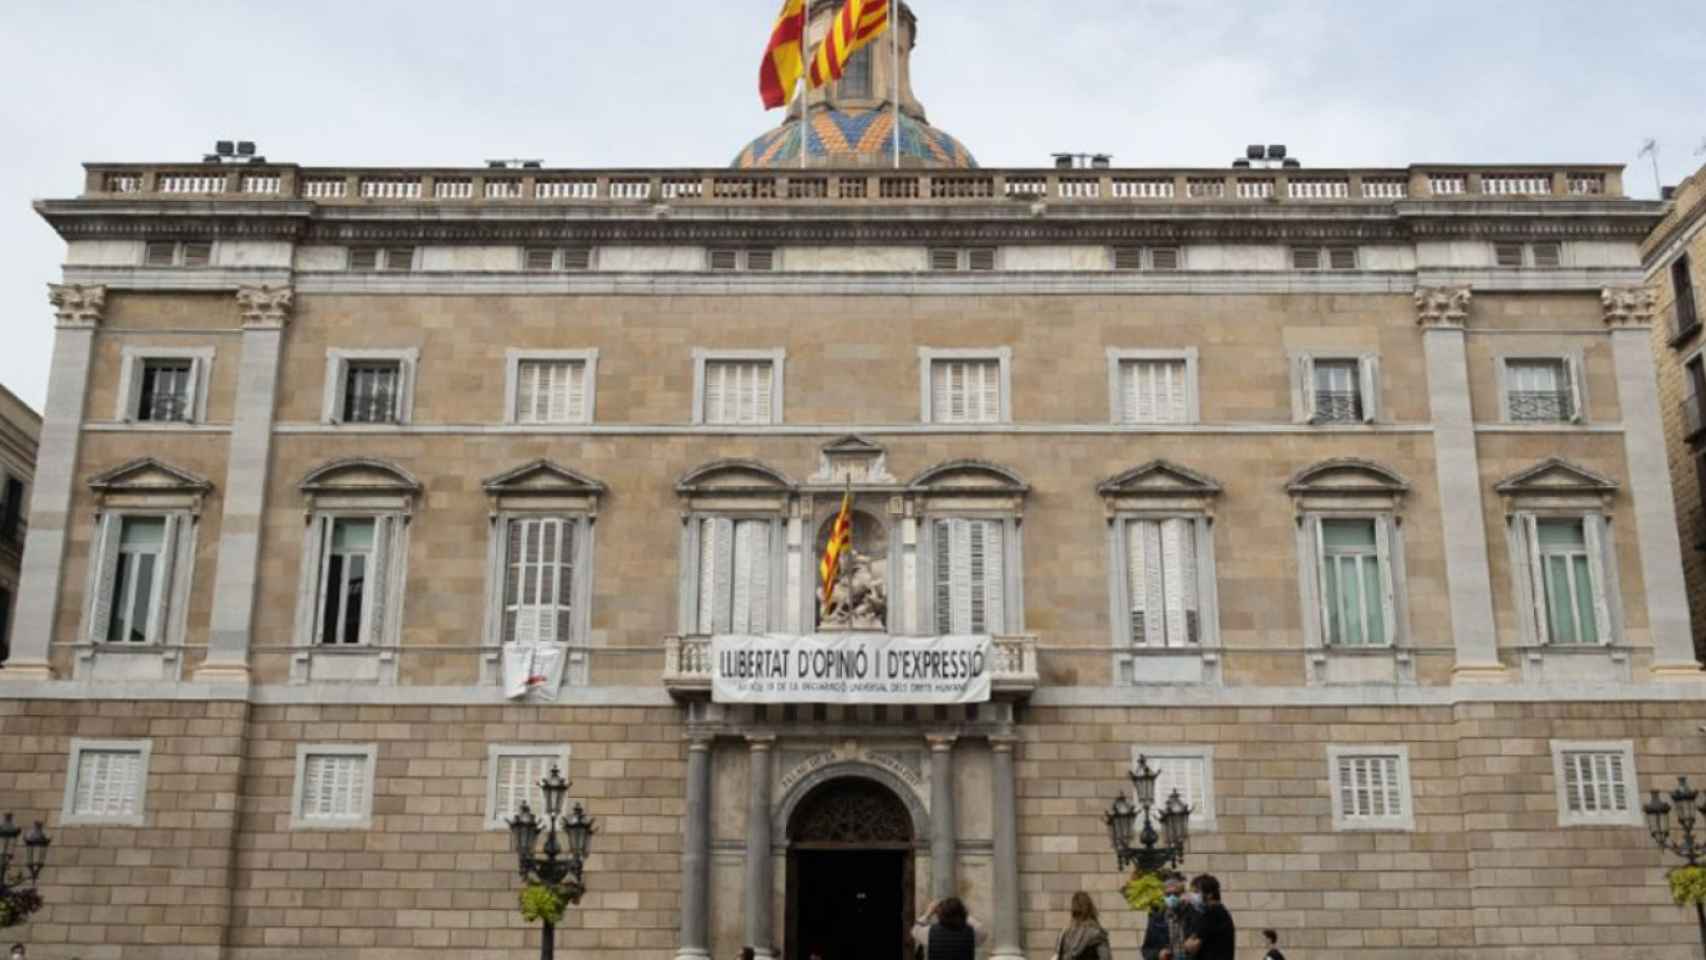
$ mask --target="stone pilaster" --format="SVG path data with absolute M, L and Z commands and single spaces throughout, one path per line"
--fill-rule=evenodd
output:
M 1011 737 L 992 737 L 993 763 L 993 826 L 994 906 L 992 960 L 1026 960 L 1022 945 L 1017 830 L 1015 751 L 1017 740 Z
M 51 680 L 50 646 L 56 627 L 66 541 L 72 519 L 69 511 L 76 482 L 80 441 L 95 332 L 104 318 L 106 288 L 99 286 L 49 285 L 49 300 L 54 308 L 57 327 L 21 571 L 10 655 L 0 680 Z
M 1706 680 L 1695 654 L 1665 442 L 1650 334 L 1657 297 L 1649 287 L 1609 288 L 1601 293 L 1605 321 L 1611 332 L 1620 406 L 1623 416 L 1626 467 L 1640 557 L 1653 657 L 1652 675 L 1659 680 Z
M 194 674 L 195 681 L 245 683 L 249 680 L 248 661 L 258 583 L 262 533 L 282 340 L 293 309 L 293 290 L 289 287 L 254 286 L 240 288 L 237 294 L 243 323 L 242 350 L 225 485 L 223 489 L 223 511 L 207 659 Z
M 686 784 L 686 803 L 682 857 L 680 941 L 675 960 L 704 960 L 709 957 L 709 919 L 711 820 L 711 739 L 696 737 L 689 742 Z
M 773 862 L 770 814 L 772 787 L 772 762 L 775 737 L 749 735 L 749 803 L 746 842 L 746 868 L 745 913 L 746 945 L 754 947 L 757 957 L 775 958 L 773 910 Z
M 956 737 L 950 735 L 932 735 L 927 738 L 930 751 L 931 795 L 931 900 L 939 900 L 957 895 L 957 822 L 954 798 L 955 766 L 953 752 Z
M 1417 289 L 1415 297 L 1419 323 L 1422 327 L 1437 467 L 1436 474 L 1440 502 L 1450 507 L 1442 511 L 1441 521 L 1446 559 L 1447 583 L 1456 660 L 1453 677 L 1456 682 L 1507 682 L 1511 675 L 1499 660 L 1476 438 L 1471 407 L 1466 350 L 1466 329 L 1473 297 L 1470 287 Z

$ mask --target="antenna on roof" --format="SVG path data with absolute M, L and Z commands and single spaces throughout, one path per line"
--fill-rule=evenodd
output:
M 1651 158 L 1655 183 L 1655 190 L 1662 192 L 1662 186 L 1658 162 L 1659 146 L 1656 139 L 1650 137 L 1645 139 L 1637 156 L 1647 156 Z

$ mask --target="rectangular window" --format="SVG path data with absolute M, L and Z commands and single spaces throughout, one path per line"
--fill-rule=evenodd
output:
M 975 359 L 961 360 L 935 359 L 930 363 L 931 383 L 931 422 L 949 424 L 972 423 L 1001 423 L 1001 372 L 999 359 Z
M 1520 243 L 1495 243 L 1494 248 L 1496 266 L 1510 268 L 1519 268 L 1525 265 L 1524 245 Z
M 1696 355 L 1684 364 L 1685 384 L 1685 393 L 1682 403 L 1682 417 L 1685 438 L 1691 440 L 1706 428 L 1706 356 Z
M 1552 746 L 1560 826 L 1627 825 L 1641 824 L 1642 816 L 1632 741 L 1590 743 L 1553 741 Z
M 145 245 L 144 258 L 144 265 L 150 267 L 170 267 L 176 265 L 176 258 L 177 244 L 170 242 L 150 242 Z
M 567 747 L 539 745 L 500 746 L 492 745 L 488 752 L 488 806 L 487 825 L 489 829 L 508 829 L 507 819 L 515 816 L 524 802 L 536 815 L 543 816 L 544 798 L 539 783 L 548 777 L 552 768 L 556 766 L 567 779 L 569 754 Z
M 139 404 L 136 413 L 137 420 L 143 422 L 188 422 L 193 419 L 194 405 L 194 361 L 187 359 L 143 360 Z
M 1319 423 L 1358 423 L 1364 421 L 1363 391 L 1358 360 L 1318 360 L 1313 363 L 1313 421 Z
M 0 587 L 0 661 L 6 656 L 10 649 L 9 632 L 12 602 L 12 593 L 10 589 Z
M 1507 361 L 1505 370 L 1509 416 L 1513 422 L 1571 422 L 1579 418 L 1574 385 L 1576 379 L 1571 361 L 1564 359 L 1523 359 Z
M 931 271 L 948 272 L 974 271 L 983 272 L 996 270 L 996 250 L 992 247 L 976 247 L 974 248 L 933 248 L 929 250 L 929 263 Z
M 298 747 L 293 826 L 299 828 L 361 828 L 370 826 L 376 749 L 371 746 L 323 745 Z
M 98 823 L 141 826 L 144 821 L 146 788 L 151 745 L 150 741 L 86 741 L 73 739 L 62 814 L 66 822 L 93 824 Z
M 1390 642 L 1390 599 L 1387 588 L 1386 560 L 1380 544 L 1379 522 L 1372 519 L 1322 519 L 1319 527 L 1322 600 L 1327 642 L 1328 646 L 1351 647 L 1383 646 Z
M 331 520 L 331 530 L 322 565 L 319 642 L 328 645 L 352 645 L 365 643 L 374 603 L 368 586 L 375 571 L 376 541 L 376 520 L 336 518 Z
M 699 588 L 697 619 L 700 634 L 760 635 L 770 631 L 773 587 L 773 522 L 767 519 L 704 518 L 699 523 Z
M 1181 801 L 1191 809 L 1191 825 L 1194 830 L 1214 830 L 1216 818 L 1213 782 L 1213 749 L 1208 747 L 1161 746 L 1133 748 L 1133 768 L 1140 758 L 1161 775 L 1156 779 L 1155 796 L 1157 805 L 1165 804 L 1176 790 Z
M 1675 315 L 1673 331 L 1676 337 L 1686 336 L 1698 329 L 1700 322 L 1697 311 L 1689 257 L 1685 254 L 1678 257 L 1671 267 L 1671 277 L 1675 300 Z
M 944 636 L 995 635 L 1005 632 L 1005 564 L 1002 522 L 993 520 L 939 519 L 934 522 L 934 571 L 935 625 L 937 633 Z
M 708 263 L 711 270 L 721 272 L 747 271 L 752 272 L 768 272 L 774 270 L 776 264 L 775 251 L 771 248 L 736 249 L 730 248 L 716 248 L 709 251 Z
M 190 242 L 182 245 L 182 265 L 186 267 L 205 267 L 211 265 L 211 256 L 212 244 L 205 242 Z
M 1561 264 L 1561 244 L 1554 242 L 1534 243 L 1531 248 L 1533 265 L 1538 268 L 1558 268 Z
M 1596 610 L 1597 586 L 1594 576 L 1585 522 L 1579 519 L 1541 519 L 1536 522 L 1537 544 L 1542 574 L 1547 629 L 1551 642 L 1560 645 L 1595 645 L 1601 640 Z
M 529 248 L 525 251 L 524 260 L 524 270 L 531 272 L 549 272 L 555 269 L 557 251 L 551 248 Z
M 503 638 L 506 643 L 569 642 L 572 628 L 571 604 L 573 596 L 576 521 L 567 517 L 511 519 L 506 555 L 503 619 Z
M 1325 269 L 1336 271 L 1347 271 L 1356 269 L 1357 262 L 1356 247 L 1332 247 L 1326 248 L 1301 247 L 1292 249 L 1293 269 L 1305 271 L 1317 271 Z
M 400 421 L 399 406 L 402 375 L 401 364 L 395 361 L 351 361 L 345 364 L 342 419 L 345 423 L 395 423 Z
M 106 642 L 142 644 L 156 641 L 160 635 L 159 618 L 166 586 L 165 565 L 168 521 L 166 517 L 124 517 L 121 522 L 117 556 L 114 561 L 110 616 L 106 637 Z
M 1119 371 L 1123 422 L 1133 424 L 1184 423 L 1190 421 L 1190 403 L 1189 364 L 1185 358 L 1172 359 L 1129 359 L 1121 361 Z
M 588 422 L 586 407 L 587 385 L 587 363 L 582 360 L 520 360 L 516 369 L 516 422 L 523 424 L 559 424 Z
M 1161 520 L 1130 520 L 1125 524 L 1128 583 L 1132 641 L 1139 646 L 1178 648 L 1194 646 L 1201 642 L 1201 612 L 1199 599 L 1196 521 L 1186 517 Z
M 837 85 L 837 92 L 842 98 L 868 98 L 872 96 L 872 71 L 871 48 L 867 47 L 857 52 L 847 63 L 843 75 Z
M 20 542 L 25 490 L 23 482 L 16 477 L 5 476 L 4 499 L 0 501 L 0 542 Z
M 413 269 L 415 248 L 399 246 L 397 247 L 354 247 L 349 250 L 349 270 L 356 271 L 408 272 Z
M 707 360 L 704 364 L 704 395 L 703 400 L 704 422 L 714 424 L 762 425 L 774 423 L 774 364 L 767 360 Z
M 1341 755 L 1336 760 L 1336 787 L 1342 818 L 1347 821 L 1389 821 L 1405 817 L 1407 809 L 1401 757 L 1397 755 L 1364 754 L 1360 755 Z

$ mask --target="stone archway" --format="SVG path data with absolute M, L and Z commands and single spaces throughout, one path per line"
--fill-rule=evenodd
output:
M 787 856 L 786 960 L 809 960 L 814 954 L 826 960 L 905 960 L 906 933 L 913 910 L 914 854 L 917 838 L 912 810 L 889 786 L 867 777 L 846 775 L 823 780 L 800 796 L 786 820 Z

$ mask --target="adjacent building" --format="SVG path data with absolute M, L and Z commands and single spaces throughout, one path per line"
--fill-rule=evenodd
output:
M 12 655 L 0 680 L 0 808 L 49 819 L 48 906 L 28 926 L 32 959 L 202 960 L 524 958 L 539 947 L 518 913 L 506 818 L 553 764 L 600 823 L 585 899 L 557 933 L 566 950 L 664 960 L 734 955 L 901 956 L 903 930 L 929 896 L 961 895 L 990 927 L 994 958 L 1049 957 L 1074 890 L 1095 894 L 1121 956 L 1136 950 L 1142 920 L 1124 909 L 1102 815 L 1140 755 L 1195 809 L 1186 869 L 1221 875 L 1250 948 L 1265 925 L 1310 958 L 1694 957 L 1698 931 L 1673 905 L 1638 806 L 1647 789 L 1698 771 L 1700 682 L 1653 351 L 1656 315 L 1640 250 L 1666 208 L 1624 196 L 1619 166 L 1551 164 L 1314 168 L 1263 159 L 1225 168 L 978 167 L 969 148 L 929 124 L 906 71 L 917 23 L 905 13 L 898 61 L 882 42 L 799 123 L 759 136 L 728 169 L 346 168 L 264 163 L 90 163 L 78 195 L 36 205 L 67 246 L 47 320 L 58 328 Z M 738 637 L 808 648 L 827 635 L 853 651 L 951 638 L 982 650 L 989 691 L 971 701 L 722 697 L 717 651 Z M 846 495 L 853 501 L 853 550 L 823 612 L 817 557 Z M 895 166 L 891 85 L 900 70 L 902 132 Z
M 40 417 L 35 411 L 4 387 L 0 387 L 0 665 L 4 664 L 8 654 L 25 539 L 28 497 L 32 482 L 41 427 Z
M 1656 321 L 1653 327 L 1653 347 L 1658 365 L 1662 409 L 1677 507 L 1684 566 L 1697 649 L 1706 649 L 1706 552 L 1706 511 L 1701 494 L 1706 484 L 1706 360 L 1700 335 L 1706 272 L 1706 173 L 1703 169 L 1670 192 L 1671 207 L 1642 247 L 1643 260 L 1655 299 Z

